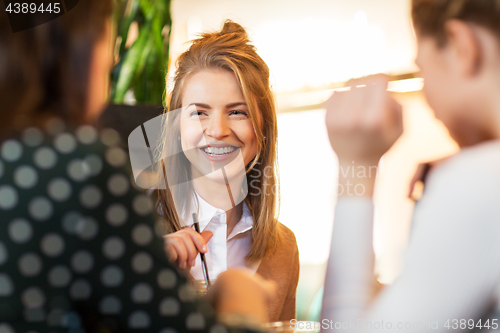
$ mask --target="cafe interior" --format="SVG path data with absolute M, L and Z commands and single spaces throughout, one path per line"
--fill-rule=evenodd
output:
M 307 2 L 278 0 L 267 1 L 197 0 L 171 0 L 170 9 L 171 25 L 165 25 L 162 34 L 168 53 L 167 93 L 171 86 L 177 56 L 188 49 L 190 40 L 197 38 L 204 32 L 220 29 L 225 20 L 230 19 L 242 25 L 247 31 L 259 54 L 270 67 L 272 88 L 277 102 L 279 182 L 279 221 L 295 232 L 300 256 L 300 276 L 297 291 L 297 320 L 319 320 L 322 294 L 334 217 L 338 163 L 335 153 L 330 148 L 324 121 L 325 113 L 324 104 L 334 91 L 341 91 L 349 80 L 377 73 L 385 73 L 391 77 L 388 89 L 404 107 L 404 133 L 381 161 L 377 178 L 378 189 L 374 195 L 375 206 L 374 243 L 377 280 L 384 285 L 389 285 L 397 278 L 401 268 L 401 258 L 408 241 L 414 202 L 409 185 L 419 164 L 453 154 L 459 149 L 443 125 L 435 118 L 422 93 L 423 81 L 415 64 L 416 44 L 410 13 L 411 0 L 316 0 Z M 130 88 L 100 119 L 103 123 L 116 127 L 124 137 L 141 121 L 154 117 L 161 108 L 152 108 L 152 103 L 143 103 Z M 131 20 L 126 36 L 118 36 L 117 44 L 129 48 L 133 47 L 141 33 L 142 24 Z M 129 107 L 144 109 L 143 118 L 131 120 Z M 136 0 L 124 1 L 124 18 Z M 121 63 L 118 45 L 115 51 L 116 63 Z

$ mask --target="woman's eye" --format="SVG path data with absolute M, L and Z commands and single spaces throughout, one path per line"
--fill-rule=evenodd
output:
M 233 110 L 229 113 L 232 114 L 237 115 L 241 115 L 248 116 L 248 113 L 244 111 L 238 110 Z
M 203 111 L 200 111 L 196 110 L 192 112 L 191 112 L 190 116 L 199 116 L 203 115 Z

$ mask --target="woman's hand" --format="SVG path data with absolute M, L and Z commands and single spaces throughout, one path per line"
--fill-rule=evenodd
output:
M 226 324 L 231 324 L 230 320 L 232 316 L 249 318 L 248 320 L 257 324 L 261 324 L 269 321 L 267 308 L 269 301 L 275 296 L 276 290 L 276 284 L 272 281 L 266 280 L 257 274 L 254 274 L 245 269 L 229 269 L 218 276 L 215 284 L 209 290 L 207 295 L 217 312 L 219 319 L 230 319 Z
M 213 235 L 211 231 L 204 231 L 200 234 L 191 228 L 187 227 L 173 233 L 164 236 L 166 250 L 169 259 L 173 262 L 177 261 L 177 264 L 180 269 L 185 269 L 189 266 L 191 267 L 195 265 L 195 260 L 198 253 L 206 253 L 207 249 L 206 244 Z
M 331 145 L 339 159 L 340 172 L 339 185 L 344 187 L 341 195 L 349 195 L 346 186 L 352 186 L 351 195 L 372 195 L 377 165 L 383 154 L 391 147 L 401 134 L 403 129 L 402 122 L 402 107 L 391 96 L 387 90 L 388 78 L 384 75 L 376 75 L 349 82 L 351 91 L 335 92 L 326 103 L 326 125 Z M 354 191 L 355 185 L 362 185 L 364 190 Z M 366 87 L 356 87 L 364 84 Z

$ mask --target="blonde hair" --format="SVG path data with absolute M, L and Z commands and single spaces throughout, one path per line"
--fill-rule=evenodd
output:
M 246 258 L 250 262 L 258 260 L 277 247 L 281 238 L 277 226 L 276 209 L 279 202 L 278 196 L 277 143 L 277 122 L 274 98 L 270 87 L 268 67 L 250 43 L 245 29 L 237 23 L 227 20 L 220 31 L 202 34 L 200 38 L 194 40 L 188 50 L 179 56 L 174 81 L 174 86 L 168 103 L 168 111 L 181 109 L 182 92 L 186 79 L 200 70 L 214 68 L 227 70 L 234 73 L 239 84 L 249 111 L 258 143 L 258 151 L 255 157 L 246 167 L 248 183 L 257 181 L 260 186 L 250 186 L 245 200 L 253 217 L 252 242 L 250 251 Z M 180 219 L 175 207 L 181 208 L 183 212 L 190 212 L 192 202 L 182 198 L 193 198 L 194 189 L 189 185 L 190 169 L 182 166 L 190 165 L 184 153 L 179 153 L 164 161 L 162 166 L 177 178 L 174 183 L 185 185 L 176 187 L 171 191 L 168 186 L 158 190 L 158 205 L 169 231 L 174 232 L 181 229 Z M 167 111 L 166 124 L 163 128 L 173 129 L 162 134 L 162 156 L 172 156 L 166 153 L 167 150 L 182 152 L 180 138 L 179 113 Z M 162 181 L 165 176 L 160 173 Z

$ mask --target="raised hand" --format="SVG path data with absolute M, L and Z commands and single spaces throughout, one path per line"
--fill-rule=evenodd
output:
M 339 159 L 341 169 L 339 182 L 340 186 L 346 181 L 350 181 L 356 184 L 361 184 L 366 187 L 365 195 L 372 195 L 375 176 L 362 179 L 352 179 L 352 172 L 342 172 L 343 168 L 356 167 L 364 167 L 369 168 L 377 165 L 383 154 L 391 147 L 401 134 L 403 129 L 402 120 L 402 106 L 395 101 L 387 90 L 388 80 L 387 76 L 379 74 L 361 79 L 349 81 L 350 90 L 334 93 L 325 105 L 327 111 L 325 120 L 330 142 Z
M 198 253 L 206 253 L 207 249 L 206 244 L 213 235 L 211 231 L 205 231 L 198 233 L 190 227 L 184 228 L 178 231 L 164 236 L 165 246 L 169 259 L 173 262 L 177 262 L 178 267 L 181 269 L 185 269 L 189 266 L 191 267 L 195 265 L 195 260 Z

